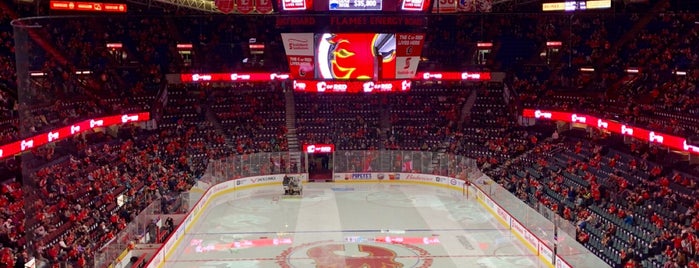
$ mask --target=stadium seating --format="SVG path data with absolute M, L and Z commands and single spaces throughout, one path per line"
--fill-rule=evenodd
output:
M 577 132 L 557 133 L 559 139 L 550 139 L 555 125 L 542 123 L 530 128 L 516 125 L 517 108 L 531 107 L 597 114 L 660 131 L 688 136 L 699 133 L 699 101 L 696 84 L 699 72 L 695 70 L 699 40 L 697 14 L 667 10 L 659 13 L 619 14 L 543 15 L 539 14 L 447 16 L 433 22 L 440 29 L 428 35 L 420 70 L 468 69 L 505 70 L 505 83 L 446 84 L 417 83 L 411 92 L 393 95 L 369 95 L 293 94 L 297 136 L 301 143 L 333 143 L 341 150 L 401 149 L 456 153 L 477 159 L 480 167 L 534 208 L 552 210 L 578 227 L 578 239 L 613 267 L 634 263 L 642 267 L 661 267 L 676 260 L 684 242 L 696 241 L 698 176 L 662 149 L 635 141 L 629 146 L 619 146 L 623 141 L 595 132 L 592 138 Z M 289 150 L 286 93 L 280 84 L 259 83 L 230 85 L 166 83 L 165 74 L 184 72 L 220 72 L 245 70 L 286 71 L 281 41 L 272 19 L 216 16 L 177 20 L 169 17 L 111 18 L 107 24 L 97 17 L 84 20 L 59 20 L 36 33 L 44 40 L 28 44 L 34 54 L 30 61 L 30 90 L 18 92 L 13 33 L 8 21 L 35 12 L 25 5 L 0 7 L 0 141 L 4 143 L 94 116 L 154 109 L 157 94 L 167 88 L 168 103 L 159 115 L 157 130 L 145 130 L 127 125 L 120 127 L 116 136 L 98 132 L 35 149 L 21 157 L 3 159 L 0 198 L 0 244 L 7 250 L 0 251 L 0 257 L 21 256 L 30 238 L 39 258 L 52 264 L 65 263 L 86 268 L 102 247 L 156 196 L 174 196 L 193 185 L 211 160 L 234 154 Z M 243 43 L 253 36 L 268 46 L 267 53 L 259 59 L 245 58 Z M 496 43 L 486 66 L 475 66 L 475 43 L 484 41 Z M 178 43 L 194 44 L 192 64 L 184 64 L 175 48 Z M 546 48 L 547 41 L 561 41 L 564 45 L 557 53 Z M 122 54 L 106 49 L 106 43 L 123 43 Z M 37 185 L 31 192 L 21 186 L 30 180 Z M 123 194 L 129 201 L 120 206 L 115 199 Z M 503 98 L 506 88 L 512 89 L 513 100 Z M 21 180 L 20 165 L 30 177 Z M 54 44 L 51 50 L 41 44 Z M 456 32 L 453 25 L 464 26 Z

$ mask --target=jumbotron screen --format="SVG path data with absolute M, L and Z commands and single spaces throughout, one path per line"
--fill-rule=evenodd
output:
M 286 33 L 282 35 L 292 77 L 299 79 L 338 80 L 375 80 L 398 79 L 412 79 L 416 73 L 420 58 L 425 35 L 421 33 L 322 33 L 318 34 L 308 33 Z

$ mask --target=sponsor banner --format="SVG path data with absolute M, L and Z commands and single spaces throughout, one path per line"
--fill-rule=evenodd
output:
M 401 33 L 396 33 L 396 55 L 399 57 L 411 57 L 415 56 L 420 57 L 424 43 L 425 34 L 417 33 L 413 34 Z
M 249 179 L 252 185 L 253 184 L 257 184 L 271 182 L 282 182 L 283 180 L 283 175 L 275 175 L 273 176 L 266 176 L 250 177 Z
M 304 144 L 303 147 L 303 151 L 309 154 L 322 153 L 330 153 L 334 152 L 335 148 L 334 144 Z
M 254 9 L 253 3 L 252 0 L 235 0 L 236 8 L 237 11 L 242 14 L 247 14 L 251 13 Z
M 339 181 L 343 180 L 347 181 L 351 180 L 360 181 L 373 180 L 377 180 L 379 176 L 379 173 L 335 173 L 333 177 L 335 181 Z
M 414 77 L 417 70 L 417 67 L 420 61 L 420 56 L 411 56 L 409 57 L 397 57 L 396 62 L 395 74 L 395 78 L 400 79 L 409 79 Z
M 257 73 L 216 73 L 194 74 L 180 74 L 180 82 L 186 83 L 195 82 L 264 82 L 278 80 L 284 80 L 289 79 L 289 74 L 281 73 L 274 73 L 261 72 Z
M 314 33 L 282 33 L 281 35 L 285 50 L 287 56 L 314 56 Z
M 254 0 L 255 9 L 257 13 L 262 14 L 269 14 L 273 12 L 273 5 L 271 0 Z
M 302 78 L 311 79 L 315 76 L 314 55 L 314 33 L 282 33 L 282 39 L 287 57 L 291 76 L 295 78 Z
M 699 154 L 699 146 L 694 146 L 687 144 L 687 139 L 682 137 L 675 136 L 625 124 L 617 121 L 582 114 L 534 109 L 524 109 L 522 117 L 533 118 L 541 120 L 552 120 L 563 121 L 568 123 L 581 124 L 594 128 L 607 131 L 618 134 L 628 136 L 641 140 L 662 145 L 669 148 L 693 154 Z
M 315 74 L 314 56 L 286 56 L 290 66 L 290 73 L 269 73 L 265 72 L 255 73 L 216 73 L 186 74 L 175 74 L 180 80 L 168 78 L 169 83 L 186 83 L 219 82 L 267 82 L 281 80 L 286 80 L 290 78 L 299 78 L 304 77 L 311 80 Z M 409 79 L 414 80 L 456 81 L 487 81 L 491 80 L 491 73 L 487 72 L 419 72 Z M 401 57 L 396 60 L 395 70 L 391 68 L 385 68 L 391 66 L 384 66 L 384 72 L 390 72 L 391 76 L 397 71 L 401 77 L 405 74 L 404 70 L 406 65 L 406 58 L 410 58 L 410 68 L 418 65 L 413 64 L 414 59 L 407 57 Z M 660 142 L 662 135 L 656 132 L 659 136 L 657 142 Z M 387 73 L 382 73 L 384 77 L 388 75 Z M 582 120 L 582 117 L 576 118 Z M 601 122 L 606 124 L 606 121 Z
M 432 9 L 434 13 L 456 13 L 457 11 L 457 6 L 458 0 L 434 0 L 433 7 L 433 9 Z
M 486 195 L 484 199 L 485 204 L 494 211 L 495 211 L 496 204 L 492 201 L 490 197 Z
M 415 77 L 421 54 L 424 43 L 425 34 L 417 33 L 398 33 L 396 36 L 396 55 L 397 59 L 395 67 L 395 78 L 400 79 L 410 79 Z
M 438 183 L 446 185 L 452 185 L 451 182 L 452 179 L 450 178 L 445 177 L 435 176 L 435 181 Z
M 525 232 L 527 232 L 526 230 L 517 220 L 513 219 L 511 222 L 511 227 L 513 231 L 524 239 L 525 237 Z M 537 248 L 536 244 L 534 248 Z
M 352 180 L 370 180 L 374 177 L 373 174 L 374 173 L 353 173 L 348 177 Z
M 408 174 L 405 176 L 405 180 L 414 181 L 432 182 L 436 181 L 435 180 L 434 176 L 430 175 L 418 174 Z
M 244 186 L 250 184 L 250 182 L 248 178 L 240 178 L 235 180 L 235 186 L 236 188 Z
M 571 268 L 571 266 L 564 260 L 559 256 L 557 254 L 556 259 L 556 268 Z
M 551 249 L 544 243 L 539 243 L 539 254 L 545 258 L 549 263 L 553 263 L 553 253 Z
M 428 0 L 402 0 L 402 10 L 407 11 L 425 11 L 427 6 Z
M 494 204 L 495 206 L 495 211 L 498 216 L 507 223 L 507 226 L 510 227 L 511 225 L 511 219 L 509 213 L 496 204 Z
M 424 80 L 461 81 L 487 81 L 491 80 L 491 72 L 420 72 L 415 75 L 414 80 Z
M 122 13 L 127 12 L 127 4 L 117 3 L 86 2 L 72 1 L 50 1 L 50 9 L 53 10 L 83 11 L 104 12 L 113 12 Z
M 536 249 L 538 250 L 540 242 L 537 237 L 527 230 L 525 228 L 524 236 L 525 240 L 530 244 Z
M 294 80 L 293 85 L 294 91 L 299 92 L 322 93 L 363 93 L 386 92 L 406 92 L 410 90 L 411 86 L 411 81 L 409 80 L 373 81 L 323 81 L 301 80 Z
M 46 133 L 36 135 L 25 139 L 0 146 L 0 159 L 18 154 L 38 147 L 50 143 L 65 139 L 89 130 L 134 122 L 142 122 L 150 120 L 150 115 L 147 111 L 143 113 L 125 114 L 96 118 L 80 122 L 50 131 Z
M 282 7 L 282 9 L 286 11 L 297 11 L 308 10 L 310 6 L 311 7 L 313 6 L 312 1 L 313 0 L 283 0 L 281 1 Z

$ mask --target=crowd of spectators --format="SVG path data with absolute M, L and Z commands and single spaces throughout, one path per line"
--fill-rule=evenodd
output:
M 572 28 L 571 61 L 566 61 L 565 56 L 558 64 L 533 65 L 516 69 L 508 81 L 525 107 L 565 110 L 584 112 L 609 118 L 617 118 L 625 122 L 684 136 L 692 136 L 697 130 L 696 118 L 699 112 L 696 84 L 698 76 L 693 68 L 698 58 L 697 46 L 699 26 L 695 23 L 697 18 L 695 13 L 673 11 L 672 6 L 663 6 L 661 12 L 627 16 L 601 16 L 590 22 L 576 22 L 581 19 L 577 16 L 575 25 L 591 25 Z M 598 33 L 588 35 L 602 38 L 598 40 L 586 38 L 580 34 L 579 28 L 597 29 Z M 614 31 L 620 25 L 632 25 L 628 23 L 637 23 L 639 29 L 621 33 Z M 614 41 L 613 36 L 624 36 Z M 592 69 L 586 71 L 581 68 Z
M 379 149 L 381 132 L 380 126 L 382 116 L 386 116 L 385 110 L 387 103 L 386 96 L 372 94 L 366 95 L 324 95 L 296 94 L 296 126 L 301 144 L 312 144 L 316 143 L 329 144 L 336 144 L 338 150 L 371 150 Z
M 503 166 L 491 174 L 504 186 L 523 200 L 536 208 L 545 207 L 569 221 L 577 227 L 576 236 L 577 240 L 614 267 L 696 267 L 697 261 L 695 253 L 698 246 L 696 238 L 699 221 L 697 210 L 699 204 L 696 199 L 698 176 L 656 164 L 654 160 L 662 157 L 663 151 L 636 140 L 626 146 L 619 138 L 596 132 L 589 133 L 575 130 L 542 141 L 527 155 Z
M 696 183 L 692 176 L 652 163 L 659 150 L 638 144 L 627 152 L 612 151 L 597 138 L 542 141 L 553 132 L 550 127 L 524 128 L 516 126 L 510 104 L 503 102 L 504 84 L 419 85 L 410 93 L 395 95 L 295 95 L 296 125 L 300 141 L 307 143 L 335 143 L 340 150 L 402 149 L 456 153 L 477 159 L 478 164 L 526 201 L 546 206 L 578 225 L 581 241 L 612 265 L 639 263 L 695 265 L 697 220 Z M 50 264 L 69 263 L 77 267 L 88 267 L 97 250 L 117 234 L 142 209 L 158 197 L 173 196 L 189 188 L 206 168 L 207 160 L 229 155 L 289 150 L 286 125 L 287 100 L 279 84 L 243 84 L 232 86 L 168 85 L 169 104 L 164 111 L 157 130 L 145 130 L 132 126 L 120 126 L 118 135 L 91 133 L 34 150 L 28 156 L 28 179 L 9 174 L 0 189 L 0 263 L 26 261 L 25 247 Z M 697 133 L 699 110 L 696 85 L 699 72 L 689 69 L 696 65 L 699 34 L 695 13 L 667 13 L 655 14 L 638 32 L 629 29 L 649 15 L 588 15 L 446 16 L 431 22 L 432 26 L 461 25 L 460 32 L 443 26 L 428 36 L 421 70 L 461 69 L 473 65 L 477 41 L 497 43 L 485 68 L 508 70 L 508 84 L 516 94 L 518 104 L 601 114 L 677 134 Z M 37 73 L 19 95 L 16 80 L 13 32 L 8 21 L 25 13 L 26 6 L 0 6 L 0 140 L 4 143 L 90 117 L 128 111 L 150 110 L 156 94 L 166 86 L 165 74 L 184 72 L 219 72 L 245 70 L 284 71 L 286 64 L 280 38 L 272 19 L 262 17 L 208 16 L 174 20 L 174 16 L 89 18 L 82 20 L 38 21 L 46 27 L 29 31 L 29 70 Z M 251 36 L 268 48 L 263 56 L 250 54 L 247 46 Z M 176 48 L 177 43 L 193 44 L 192 63 L 185 62 Z M 17 174 L 19 167 L 16 159 L 8 159 L 2 173 Z M 546 48 L 546 41 L 560 41 L 564 44 L 557 52 Z M 566 88 L 589 89 L 590 94 L 560 93 Z M 107 49 L 106 43 L 122 43 L 122 49 Z M 580 71 L 588 66 L 600 71 L 592 74 Z M 628 68 L 638 68 L 639 74 L 628 74 Z M 564 68 L 553 67 L 552 63 L 568 63 Z M 117 195 L 128 201 L 118 206 Z M 28 181 L 36 187 L 25 188 Z M 521 62 L 535 63 L 522 67 Z

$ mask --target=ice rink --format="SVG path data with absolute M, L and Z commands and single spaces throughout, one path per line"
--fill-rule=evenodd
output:
M 472 196 L 467 198 L 459 191 L 426 185 L 381 183 L 376 184 L 306 183 L 302 197 L 283 196 L 281 186 L 266 186 L 236 191 L 215 199 L 181 241 L 174 253 L 166 261 L 164 267 L 238 267 L 355 267 L 359 268 L 380 267 L 549 267 L 528 249 Z

